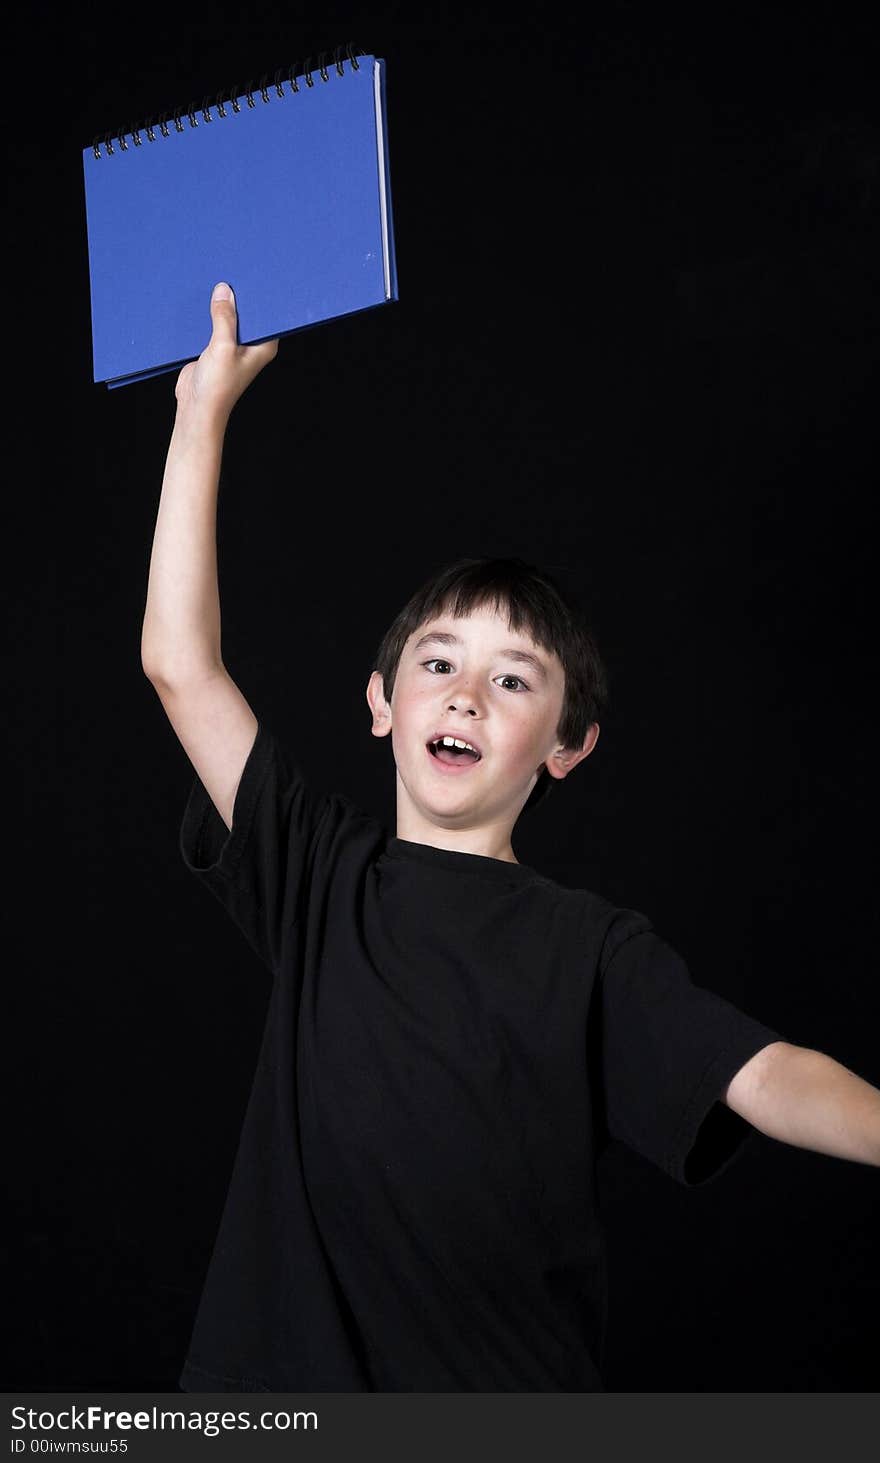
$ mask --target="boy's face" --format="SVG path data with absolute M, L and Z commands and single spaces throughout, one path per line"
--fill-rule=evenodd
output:
M 391 735 L 397 771 L 397 837 L 513 860 L 510 839 L 512 828 L 544 765 L 559 779 L 591 751 L 599 731 L 592 727 L 582 750 L 563 751 L 556 734 L 563 706 L 564 672 L 558 656 L 533 642 L 528 635 L 508 629 L 507 615 L 484 606 L 459 619 L 445 613 L 424 623 L 409 637 L 400 659 L 390 704 L 385 701 L 381 675 L 373 671 L 367 690 L 375 736 Z M 480 754 L 479 760 L 464 756 L 447 766 L 434 755 L 429 744 L 444 734 L 472 743 Z

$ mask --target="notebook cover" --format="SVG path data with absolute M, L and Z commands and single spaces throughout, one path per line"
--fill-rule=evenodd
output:
M 301 79 L 296 94 L 285 83 L 283 98 L 270 85 L 266 104 L 256 88 L 252 108 L 242 95 L 238 114 L 227 99 L 223 118 L 212 104 L 210 124 L 196 108 L 196 128 L 182 111 L 182 133 L 170 121 L 168 138 L 154 126 L 155 141 L 135 145 L 129 132 L 125 152 L 113 137 L 114 154 L 95 157 L 92 145 L 83 151 L 91 304 L 94 381 L 116 386 L 175 369 L 199 355 L 210 338 L 209 296 L 217 280 L 229 281 L 235 291 L 241 344 L 283 335 L 397 298 L 386 119 L 384 62 L 379 58 L 361 55 L 357 72 L 346 62 L 341 77 L 331 65 L 326 83 L 316 73 L 312 88 Z

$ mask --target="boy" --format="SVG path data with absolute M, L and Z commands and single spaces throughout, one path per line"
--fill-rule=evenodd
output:
M 180 846 L 186 864 L 224 905 L 272 973 L 273 986 L 260 1055 L 228 1195 L 179 1385 L 186 1391 L 600 1391 L 606 1291 L 595 1165 L 602 1143 L 616 1137 L 686 1186 L 721 1174 L 755 1128 L 779 1140 L 872 1165 L 880 1165 L 880 1092 L 822 1053 L 798 1047 L 691 980 L 683 962 L 639 913 L 553 882 L 516 860 L 510 836 L 518 816 L 595 749 L 604 694 L 603 668 L 586 625 L 549 580 L 519 560 L 461 560 L 416 593 L 384 637 L 366 692 L 374 736 L 391 736 L 397 772 L 396 837 L 341 795 L 316 792 L 229 678 L 222 663 L 215 541 L 219 469 L 225 428 L 236 399 L 277 352 L 277 341 L 239 348 L 232 291 L 219 285 L 211 298 L 212 336 L 200 359 L 182 369 L 152 552 L 141 661 L 197 774 L 183 817 Z

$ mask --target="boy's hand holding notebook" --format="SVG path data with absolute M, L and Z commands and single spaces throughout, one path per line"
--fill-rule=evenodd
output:
M 221 421 L 226 419 L 237 401 L 256 376 L 277 355 L 278 338 L 255 345 L 241 347 L 237 340 L 237 314 L 234 294 L 227 282 L 220 282 L 214 288 L 209 305 L 213 328 L 209 343 L 196 361 L 188 363 L 181 371 L 175 387 L 175 395 L 180 408 L 196 408 Z

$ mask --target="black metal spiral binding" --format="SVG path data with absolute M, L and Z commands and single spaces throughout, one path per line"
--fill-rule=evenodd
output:
M 240 91 L 237 85 L 217 94 L 213 100 L 206 96 L 199 107 L 194 102 L 116 131 L 96 136 L 92 144 L 93 155 L 98 158 L 115 154 L 114 139 L 123 153 L 129 150 L 128 135 L 134 147 L 143 146 L 143 132 L 150 143 L 156 141 L 156 128 L 164 139 L 170 136 L 169 119 L 176 133 L 186 132 L 186 118 L 191 129 L 200 126 L 196 113 L 200 112 L 203 123 L 211 123 L 214 119 L 211 114 L 212 107 L 219 118 L 227 117 L 226 103 L 231 104 L 233 114 L 241 112 L 240 96 L 244 96 L 248 109 L 258 106 L 253 93 L 258 92 L 263 105 L 271 102 L 270 89 L 280 98 L 285 98 L 284 83 L 286 79 L 292 95 L 300 91 L 298 80 L 304 80 L 308 89 L 316 84 L 313 74 L 316 70 L 322 83 L 327 83 L 331 65 L 340 77 L 344 75 L 344 60 L 348 58 L 352 71 L 360 70 L 357 56 L 369 54 L 349 43 L 336 47 L 329 62 L 327 51 L 319 52 L 316 61 L 310 56 L 301 62 L 295 62 L 285 71 L 280 67 L 271 80 L 267 72 L 260 81 L 250 81 Z

